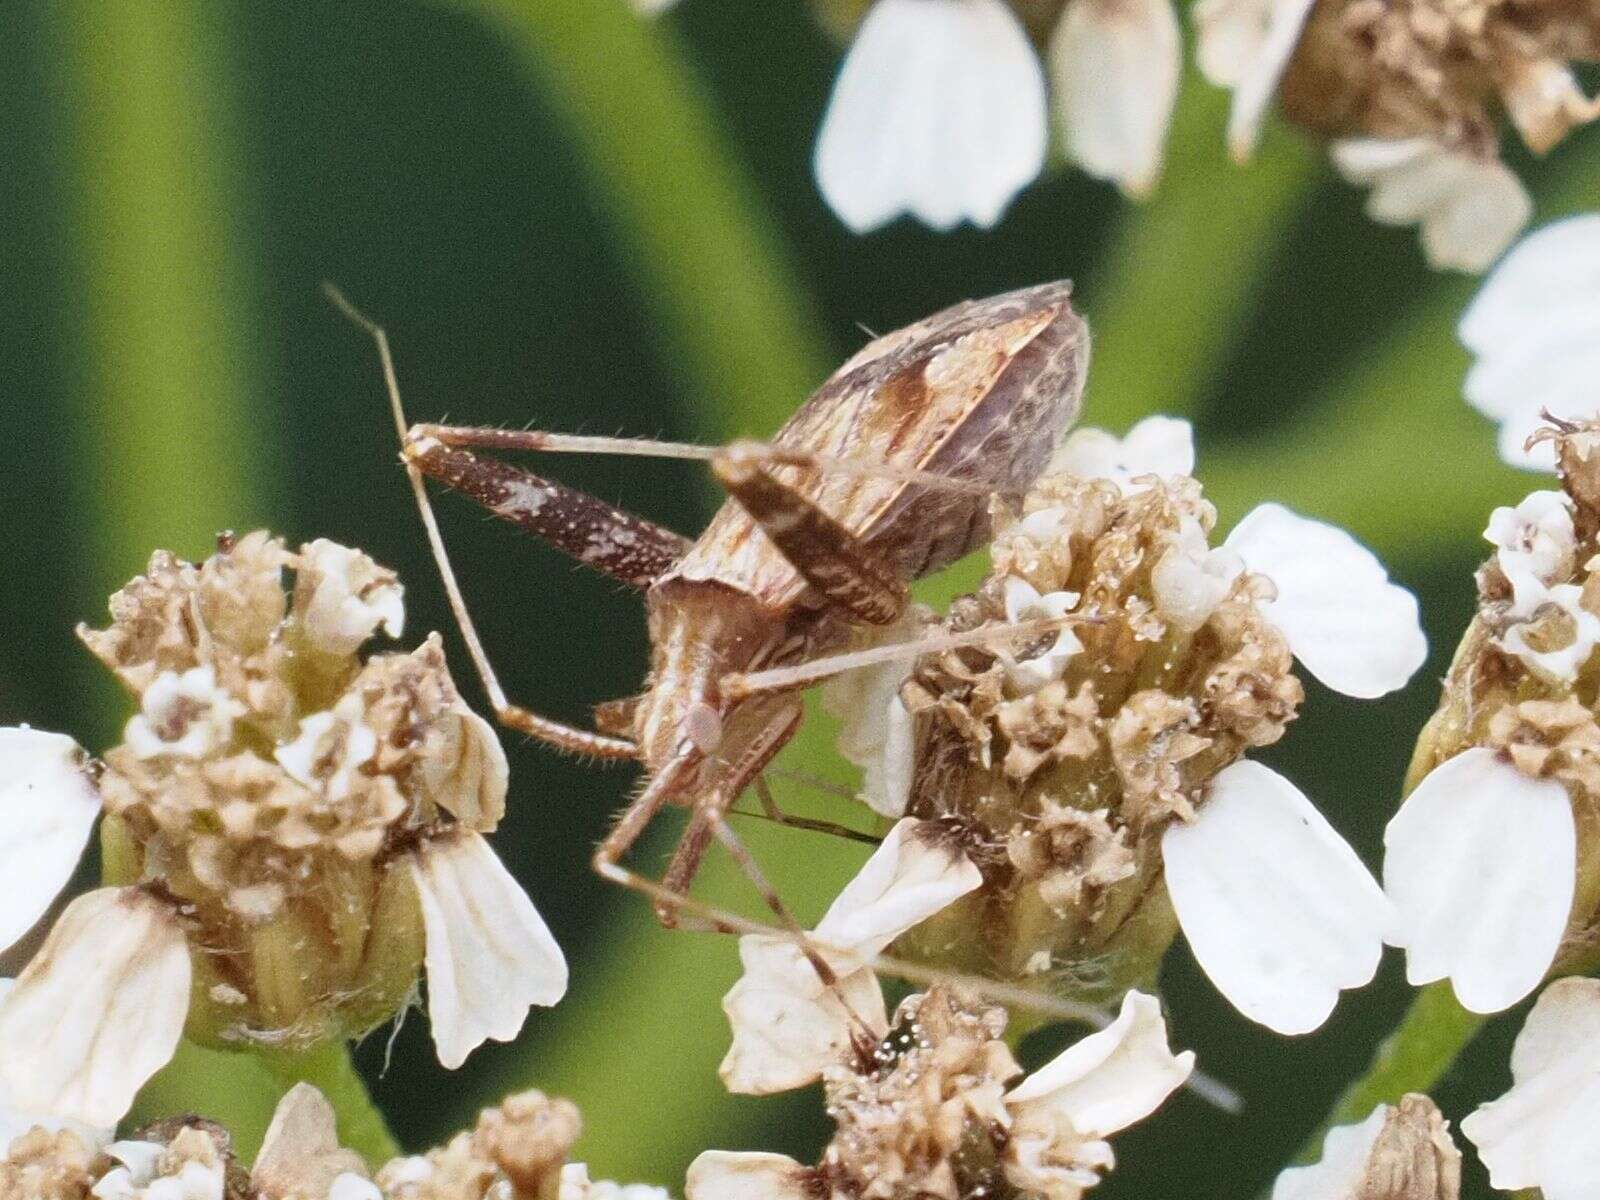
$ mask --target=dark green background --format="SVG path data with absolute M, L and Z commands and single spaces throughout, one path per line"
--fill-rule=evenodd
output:
M 1086 419 L 1122 427 L 1155 405 L 1191 413 L 1225 527 L 1265 497 L 1350 525 L 1421 595 L 1434 653 L 1407 691 L 1362 705 L 1312 686 L 1302 720 L 1267 758 L 1300 782 L 1373 865 L 1408 752 L 1471 604 L 1471 575 L 1488 509 L 1535 484 L 1494 463 L 1491 429 L 1463 407 L 1453 321 L 1474 285 L 1425 270 L 1413 231 L 1376 228 L 1311 147 L 1279 129 L 1248 171 L 1222 161 L 1223 97 L 1190 77 L 1163 190 L 1143 209 L 1071 171 L 1030 187 L 996 232 L 934 235 L 905 223 L 861 240 L 824 210 L 809 179 L 809 151 L 838 55 L 797 0 L 691 0 L 658 28 L 637 25 L 618 0 L 484 0 L 480 5 L 12 2 L 0 54 L 0 714 L 107 745 L 126 716 L 121 697 L 70 635 L 158 544 L 198 558 L 220 525 L 340 539 L 395 566 L 409 584 L 409 640 L 449 623 L 398 466 L 370 346 L 323 303 L 317 283 L 332 278 L 390 328 L 411 413 L 418 418 L 696 438 L 765 433 L 870 329 L 889 329 L 952 301 L 1053 277 L 1072 276 L 1098 337 Z M 393 1041 L 370 1038 L 359 1059 L 407 1146 L 432 1144 L 501 1090 L 539 1085 L 582 1101 L 593 1171 L 681 1186 L 684 1165 L 705 1146 L 814 1152 L 825 1132 L 817 1096 L 729 1099 L 713 1076 L 727 1033 L 715 1001 L 737 971 L 731 941 L 657 931 L 641 906 L 596 884 L 584 864 L 629 787 L 629 772 L 577 764 L 512 740 L 512 809 L 496 841 L 569 951 L 575 986 L 559 1010 L 534 1014 L 516 1045 L 484 1049 L 455 1075 L 437 1068 L 420 1014 Z M 1116 1145 L 1122 1164 L 1099 1196 L 1247 1196 L 1269 1179 L 1405 1005 L 1396 959 L 1317 1036 L 1285 1041 L 1248 1024 L 1218 999 L 1179 946 L 1166 979 L 1175 1041 L 1247 1097 L 1245 1114 L 1229 1118 L 1185 1095 Z M 568 719 L 638 686 L 646 655 L 637 599 L 448 499 L 443 517 L 465 585 L 512 697 Z M 687 532 L 703 524 L 717 497 L 694 465 L 570 458 L 550 470 Z M 750 835 L 798 907 L 813 917 L 861 855 L 835 842 L 753 828 Z M 1545 164 L 1514 160 L 1536 187 L 1542 220 L 1588 203 L 1600 141 L 1580 134 Z M 1453 1118 L 1502 1087 L 1512 1022 L 1501 1021 L 1438 1092 Z M 845 780 L 820 724 L 792 761 Z M 247 1128 L 271 1101 L 218 1074 Z M 452 634 L 452 659 L 468 696 L 481 698 Z

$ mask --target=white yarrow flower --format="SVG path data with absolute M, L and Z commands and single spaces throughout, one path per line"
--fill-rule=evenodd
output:
M 1515 1043 L 1511 1058 L 1513 1088 L 1497 1100 L 1481 1106 L 1462 1122 L 1462 1131 L 1476 1146 L 1496 1189 L 1538 1189 L 1547 1200 L 1589 1200 L 1600 1192 L 1600 1140 L 1594 1135 L 1600 1127 L 1600 980 L 1568 978 L 1550 984 L 1533 1007 Z
M 0 728 L 0 876 L 6 883 L 0 890 L 0 950 L 10 946 L 36 923 L 71 877 L 101 808 L 99 795 L 86 770 L 86 755 L 71 737 L 24 728 Z
M 141 712 L 129 720 L 124 730 L 124 741 L 138 758 L 167 757 L 200 760 L 232 740 L 234 720 L 247 710 L 217 684 L 214 668 L 209 663 L 180 673 L 171 670 L 158 675 L 141 697 Z
M 452 836 L 429 840 L 412 858 L 412 872 L 422 907 L 430 1019 L 440 1063 L 455 1069 L 484 1040 L 509 1041 L 517 1035 L 531 1006 L 552 1006 L 565 994 L 569 972 L 562 952 L 530 900 L 481 834 L 464 830 Z
M 1228 149 L 1235 161 L 1243 163 L 1254 154 L 1264 117 L 1313 7 L 1313 0 L 1199 0 L 1194 9 L 1200 68 L 1210 82 L 1234 91 L 1227 133 Z
M 1106 430 L 1086 427 L 1073 431 L 1055 452 L 1045 474 L 1067 473 L 1085 478 L 1106 479 L 1116 484 L 1127 495 L 1144 489 L 1134 481 L 1146 476 L 1164 477 L 1193 474 L 1195 462 L 1192 426 L 1186 420 L 1157 415 L 1143 419 L 1120 438 Z
M 1320 1027 L 1334 1008 L 1340 991 L 1364 985 L 1374 976 L 1394 915 L 1380 888 L 1347 843 L 1291 782 L 1264 766 L 1246 759 L 1227 768 L 1214 778 L 1193 822 L 1170 825 L 1161 841 L 1166 880 L 1179 923 L 1203 970 L 1227 999 L 1247 1017 L 1281 1034 L 1302 1034 Z
M 1600 397 L 1593 382 L 1600 376 L 1600 214 L 1588 214 L 1554 222 L 1523 238 L 1488 276 L 1458 325 L 1460 339 L 1476 358 L 1464 385 L 1467 402 L 1499 425 L 1499 453 L 1512 466 L 1554 471 L 1555 453 L 1551 441 L 1526 447 L 1527 438 L 1542 425 L 1541 410 L 1546 408 L 1558 417 L 1582 420 L 1600 414 Z
M 1529 777 L 1488 748 L 1471 748 L 1435 768 L 1414 789 L 1385 831 L 1384 885 L 1398 915 L 1391 941 L 1407 950 L 1407 979 L 1418 985 L 1449 977 L 1462 1005 L 1473 1012 L 1492 1013 L 1511 1006 L 1534 989 L 1552 966 L 1570 914 L 1576 881 L 1576 833 L 1570 798 L 1560 782 Z
M 319 538 L 303 547 L 297 563 L 297 603 L 307 637 L 323 654 L 352 655 L 379 627 L 392 638 L 401 636 L 404 624 L 403 588 L 394 573 L 382 567 L 363 552 Z
M 832 968 L 849 1010 L 823 982 L 799 945 L 783 935 L 753 934 L 740 937 L 740 952 L 744 973 L 722 1001 L 732 1029 L 734 1041 L 718 1072 L 731 1092 L 765 1094 L 807 1085 L 840 1060 L 859 1021 L 881 1036 L 888 1025 L 881 988 L 873 971 L 860 959 L 877 955 L 902 934 L 982 884 L 980 872 L 962 853 L 916 836 L 921 822 L 907 818 L 897 823 L 817 925 L 812 936 L 821 958 Z
M 1071 658 L 1082 650 L 1082 644 L 1070 627 L 1062 627 L 1045 649 L 1030 657 L 1019 658 L 1011 651 L 1001 647 L 995 652 L 1004 665 L 1008 681 L 1018 693 L 1029 693 L 1060 677 Z M 1028 581 L 1013 576 L 1006 579 L 1004 585 L 1005 612 L 1009 623 L 1018 624 L 1033 620 L 1066 617 L 1076 606 L 1080 598 L 1076 593 L 1059 591 L 1041 595 Z
M 1075 0 L 1068 4 L 1053 35 L 1049 51 L 1055 105 L 1063 131 L 1065 153 L 1091 175 L 1116 182 L 1126 194 L 1145 196 L 1155 185 L 1161 169 L 1164 146 L 1182 70 L 1181 36 L 1177 17 L 1169 0 Z
M 1425 255 L 1432 267 L 1470 272 L 1484 271 L 1511 243 L 1530 218 L 1533 204 L 1522 182 L 1498 159 L 1485 159 L 1447 146 L 1431 137 L 1394 138 L 1353 138 L 1336 142 L 1331 149 L 1335 164 L 1346 180 L 1372 188 L 1366 211 L 1375 222 L 1396 225 L 1419 224 Z
M 857 33 L 834 87 L 817 144 L 815 166 L 819 186 L 830 207 L 854 231 L 864 234 L 907 212 L 935 229 L 948 230 L 965 221 L 992 227 L 1017 193 L 1042 169 L 1048 140 L 1044 73 L 1019 21 L 1002 0 L 877 0 Z
M 1571 506 L 1564 492 L 1534 491 L 1515 507 L 1504 506 L 1494 509 L 1483 537 L 1496 547 L 1496 563 L 1514 589 L 1513 616 L 1531 617 L 1547 585 L 1570 576 L 1574 563 L 1576 538 Z
M 1533 580 L 1524 578 L 1514 600 L 1519 612 L 1525 610 L 1532 620 L 1511 626 L 1501 638 L 1500 644 L 1540 678 L 1553 684 L 1573 683 L 1600 643 L 1600 620 L 1583 604 L 1583 587 L 1569 583 L 1546 587 Z M 1561 621 L 1569 635 L 1561 645 L 1548 645 L 1545 636 L 1530 642 L 1530 633 L 1535 624 L 1543 626 L 1552 618 Z

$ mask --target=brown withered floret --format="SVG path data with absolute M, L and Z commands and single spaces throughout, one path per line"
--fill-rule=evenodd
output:
M 1567 76 L 1569 63 L 1600 59 L 1600 14 L 1592 5 L 1570 0 L 1319 0 L 1280 83 L 1280 100 L 1289 119 L 1329 136 L 1432 137 L 1486 159 L 1496 153 L 1498 117 L 1505 111 L 1531 150 L 1541 153 L 1555 145 L 1575 125 L 1593 118 L 1595 112 Z
M 0 1200 L 86 1200 L 100 1172 L 96 1170 L 98 1154 L 76 1134 L 69 1131 L 49 1132 L 36 1126 L 13 1140 L 6 1155 L 0 1158 Z
M 483 1110 L 473 1131 L 458 1134 L 445 1145 L 419 1158 L 395 1160 L 378 1172 L 377 1181 L 387 1200 L 488 1200 L 502 1196 L 507 1200 L 556 1200 L 566 1159 L 582 1128 L 577 1107 L 567 1100 L 547 1097 L 536 1090 L 508 1097 L 500 1106 Z

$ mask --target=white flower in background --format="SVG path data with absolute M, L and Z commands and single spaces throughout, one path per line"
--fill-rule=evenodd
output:
M 1513 1087 L 1499 1099 L 1480 1107 L 1462 1122 L 1462 1132 L 1475 1144 L 1497 1190 L 1536 1189 L 1548 1200 L 1590 1200 L 1600 1193 L 1600 1036 L 1600 980 L 1569 978 L 1550 983 L 1533 1007 L 1515 1043 L 1511 1058 Z
M 1499 425 L 1499 455 L 1513 466 L 1551 471 L 1556 465 L 1554 442 L 1525 443 L 1543 423 L 1540 413 L 1545 409 L 1562 419 L 1586 420 L 1600 413 L 1600 395 L 1594 382 L 1600 377 L 1600 214 L 1585 214 L 1549 224 L 1521 240 L 1491 272 L 1461 319 L 1458 336 L 1475 359 L 1464 386 L 1467 402 Z
M 1510 245 L 1532 215 L 1532 201 L 1520 180 L 1498 159 L 1481 157 L 1424 136 L 1398 139 L 1356 138 L 1336 142 L 1331 150 L 1335 164 L 1346 180 L 1372 188 L 1366 211 L 1373 220 L 1392 225 L 1419 224 L 1426 258 L 1433 267 L 1472 272 L 1484 271 Z
M 680 0 L 632 0 L 633 8 L 641 14 L 647 16 L 656 16 L 674 7 Z
M 1392 940 L 1407 950 L 1407 979 L 1417 985 L 1449 977 L 1463 1007 L 1487 1014 L 1509 1007 L 1535 989 L 1553 963 L 1569 917 L 1575 889 L 1577 841 L 1571 802 L 1562 783 L 1528 776 L 1488 748 L 1471 748 L 1439 765 L 1417 785 L 1385 831 L 1384 885 L 1398 913 Z
M 86 767 L 86 756 L 70 737 L 25 728 L 0 728 L 0 876 L 6 883 L 0 890 L 0 951 L 12 945 L 39 920 L 76 868 L 100 810 L 100 799 Z
M 1158 1002 L 1146 994 L 1129 992 L 1114 1023 L 1076 1043 L 1007 1091 L 1002 1085 L 1020 1071 L 998 1038 L 1004 1020 L 989 1030 L 987 1046 L 968 1033 L 934 1032 L 913 1017 L 906 1055 L 869 1079 L 835 1063 L 828 1080 L 830 1108 L 840 1127 L 819 1168 L 807 1168 L 787 1156 L 758 1152 L 706 1151 L 691 1165 L 686 1182 L 686 1200 L 799 1200 L 829 1194 L 824 1179 L 839 1184 L 831 1194 L 853 1194 L 858 1182 L 878 1178 L 884 1186 L 898 1182 L 919 1194 L 982 1194 L 962 1191 L 961 1164 L 952 1161 L 975 1140 L 1004 1135 L 995 1155 L 1006 1182 L 1021 1193 L 1069 1200 L 1095 1184 L 1115 1160 L 1107 1138 L 1152 1114 L 1193 1072 L 1194 1053 L 1172 1054 Z M 930 996 L 908 1000 L 901 1013 L 932 1001 Z M 932 1181 L 942 1181 L 943 1191 L 930 1190 Z
M 1034 655 L 1020 658 L 1002 646 L 996 651 L 1006 668 L 1007 679 L 1016 692 L 1024 694 L 1035 691 L 1062 675 L 1066 665 L 1083 647 L 1070 627 L 1063 627 L 1045 647 Z M 1042 595 L 1026 580 L 1013 576 L 1005 580 L 1004 594 L 1007 620 L 1014 625 L 1038 619 L 1066 617 L 1076 606 L 1080 598 L 1076 593 L 1059 591 Z
M 1142 197 L 1150 192 L 1159 177 L 1168 127 L 1177 96 L 1182 67 L 1181 32 L 1171 0 L 1070 0 L 1050 42 L 1049 55 L 1055 105 L 1062 128 L 1065 154 L 1092 176 L 1116 182 L 1129 196 Z
M 1048 140 L 1044 72 L 1021 24 L 1002 0 L 877 0 L 860 27 L 838 76 L 818 140 L 815 165 L 819 187 L 828 204 L 854 232 L 867 232 L 907 212 L 935 229 L 948 230 L 965 220 L 984 227 L 993 225 L 1013 198 L 1042 168 Z
M 733 1042 L 718 1072 L 731 1092 L 765 1094 L 807 1085 L 843 1058 L 853 1033 L 864 1028 L 880 1038 L 888 1025 L 881 988 L 874 972 L 860 960 L 880 954 L 896 938 L 981 884 L 981 873 L 960 851 L 928 839 L 917 820 L 897 822 L 854 879 L 837 898 L 811 934 L 818 953 L 838 978 L 837 993 L 822 983 L 815 968 L 795 940 L 780 935 L 750 934 L 739 939 L 744 974 L 724 998 L 723 1007 L 732 1028 Z
M 1049 140 L 1049 105 L 1045 70 L 1019 19 L 1003 0 L 876 0 L 856 34 L 835 84 L 817 144 L 815 163 L 818 186 L 831 208 L 855 232 L 868 232 L 905 213 L 936 229 L 948 230 L 965 221 L 988 228 L 1044 166 Z M 1178 21 L 1169 0 L 1070 0 L 1051 38 L 1048 57 L 1064 152 L 1093 176 L 1114 181 L 1132 196 L 1146 193 L 1156 181 L 1182 66 Z
M 1158 415 L 1142 419 L 1122 439 L 1106 430 L 1087 427 L 1072 431 L 1055 453 L 1046 472 L 1111 480 L 1127 495 L 1141 489 L 1134 479 L 1152 475 L 1162 477 L 1191 475 L 1196 464 L 1191 424 L 1184 420 Z
M 1198 40 L 1197 57 L 1202 72 L 1211 83 L 1234 91 L 1227 133 L 1228 149 L 1235 161 L 1243 163 L 1254 154 L 1265 113 L 1294 52 L 1313 5 L 1313 0 L 1199 0 L 1193 11 Z
M 1363 1121 L 1330 1129 L 1323 1142 L 1322 1158 L 1314 1165 L 1287 1168 L 1278 1175 L 1270 1200 L 1425 1200 L 1457 1200 L 1460 1190 L 1461 1156 L 1437 1107 L 1425 1095 L 1407 1094 L 1397 1106 L 1380 1105 Z

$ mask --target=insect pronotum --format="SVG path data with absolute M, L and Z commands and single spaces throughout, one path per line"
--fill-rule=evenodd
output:
M 602 877 L 650 895 L 664 924 L 690 913 L 727 932 L 769 928 L 694 901 L 687 892 L 712 840 L 725 845 L 792 937 L 806 937 L 726 819 L 734 802 L 753 785 L 776 816 L 760 776 L 802 721 L 801 688 L 862 661 L 862 654 L 837 654 L 860 630 L 891 627 L 907 608 L 908 583 L 986 544 L 991 497 L 1022 498 L 1078 414 L 1088 359 L 1088 328 L 1069 303 L 1070 284 L 1054 282 L 959 305 L 872 341 L 835 372 L 767 443 L 743 441 L 716 448 L 629 439 L 407 423 L 385 334 L 330 287 L 329 295 L 376 339 L 412 485 L 454 612 L 498 720 L 564 751 L 643 763 L 646 781 L 593 855 Z M 644 691 L 633 700 L 600 707 L 598 731 L 572 727 L 508 702 L 473 627 L 428 503 L 423 474 L 467 496 L 601 572 L 644 592 L 653 659 Z M 730 497 L 694 542 L 561 483 L 472 451 L 484 449 L 627 454 L 706 459 Z M 624 857 L 655 816 L 668 804 L 689 808 L 690 820 L 662 880 L 647 879 L 623 865 Z M 986 981 L 973 981 L 995 997 L 1083 1019 L 1085 1009 Z M 884 968 L 914 979 L 950 978 L 943 973 L 878 959 Z M 884 654 L 913 654 L 926 646 L 909 642 Z M 832 982 L 826 963 L 807 951 L 825 981 Z M 1038 634 L 1023 624 L 1009 634 Z

